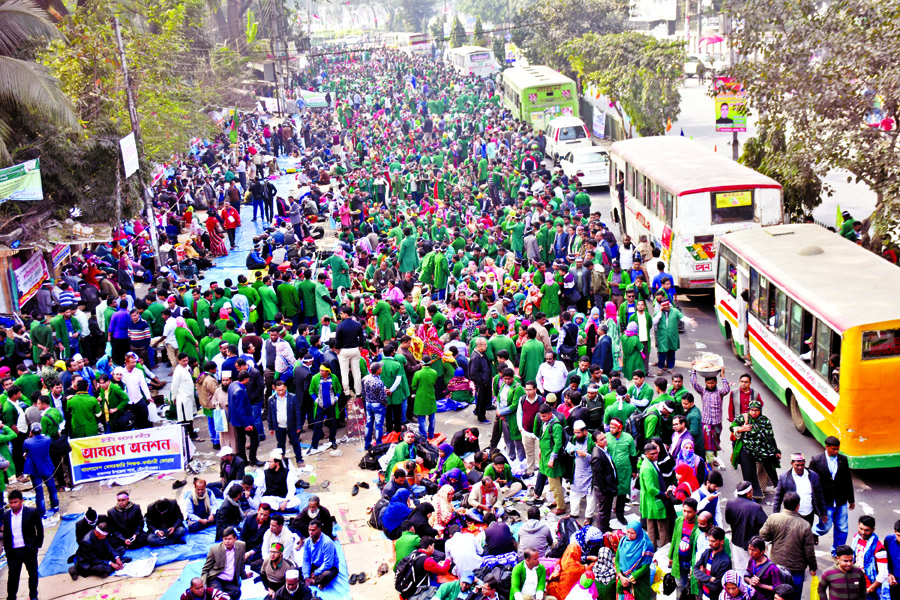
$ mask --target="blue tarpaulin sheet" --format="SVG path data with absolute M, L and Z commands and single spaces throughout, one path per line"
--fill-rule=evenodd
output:
M 455 401 L 449 398 L 444 398 L 436 400 L 437 408 L 437 413 L 445 412 L 458 411 L 470 405 L 460 402 Z

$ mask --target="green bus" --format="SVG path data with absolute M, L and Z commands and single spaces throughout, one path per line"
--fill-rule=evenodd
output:
M 575 81 L 546 66 L 537 66 L 513 67 L 503 71 L 502 93 L 504 105 L 511 110 L 515 117 L 531 124 L 535 129 L 542 130 L 550 119 L 560 116 L 579 116 L 578 103 Z

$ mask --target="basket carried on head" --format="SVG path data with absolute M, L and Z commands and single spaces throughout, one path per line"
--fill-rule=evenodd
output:
M 705 378 L 710 377 L 716 377 L 720 374 L 724 364 L 721 356 L 713 353 L 702 353 L 697 358 L 693 365 L 694 369 L 698 375 Z

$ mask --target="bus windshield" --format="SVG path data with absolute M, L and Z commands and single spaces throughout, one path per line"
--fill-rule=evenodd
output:
M 712 223 L 726 223 L 752 221 L 755 215 L 754 196 L 752 189 L 741 191 L 715 192 L 711 194 L 712 204 L 711 209 Z

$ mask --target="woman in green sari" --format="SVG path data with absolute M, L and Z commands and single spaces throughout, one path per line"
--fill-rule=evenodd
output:
M 200 356 L 198 346 L 198 342 L 188 327 L 184 318 L 178 317 L 176 320 L 177 327 L 175 331 L 176 340 L 178 344 L 178 353 L 185 353 L 191 358 L 198 360 Z

